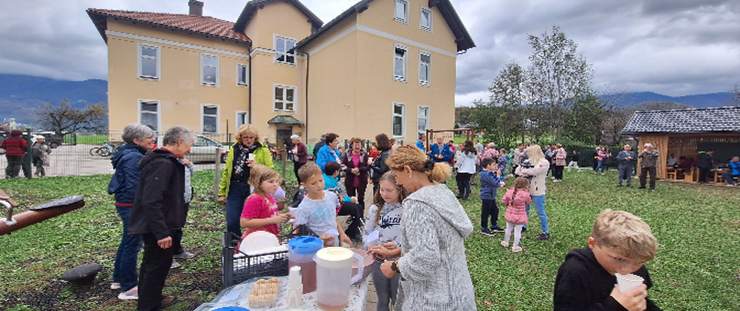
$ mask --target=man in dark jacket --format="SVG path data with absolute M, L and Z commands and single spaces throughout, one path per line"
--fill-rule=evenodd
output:
M 707 179 L 708 175 L 710 171 L 713 167 L 713 150 L 708 150 L 706 151 L 700 151 L 699 154 L 698 160 L 696 165 L 699 169 L 699 178 L 698 182 L 702 184 L 708 184 Z
M 640 162 L 641 169 L 640 176 L 640 185 L 639 189 L 645 189 L 647 179 L 647 175 L 650 174 L 650 186 L 649 190 L 655 190 L 656 175 L 657 161 L 659 156 L 659 152 L 655 150 L 651 143 L 646 143 L 642 152 L 638 157 L 641 161 Z
M 28 150 L 28 144 L 24 138 L 22 138 L 23 132 L 19 130 L 12 130 L 10 133 L 10 137 L 4 140 L 0 144 L 0 148 L 5 149 L 5 153 L 7 161 L 7 166 L 5 170 L 5 178 L 18 178 L 22 166 L 25 176 L 30 177 L 30 167 L 26 168 L 27 165 L 24 160 Z
M 326 134 L 322 134 L 321 137 L 320 141 L 318 142 L 314 145 L 313 154 L 313 160 L 316 161 L 317 155 L 319 151 L 322 147 L 326 145 L 326 141 L 325 143 L 326 138 Z
M 617 159 L 619 162 L 618 170 L 619 172 L 618 183 L 617 187 L 621 187 L 623 180 L 626 180 L 626 186 L 631 187 L 632 174 L 634 166 L 633 164 L 636 160 L 637 156 L 635 152 L 631 151 L 631 145 L 627 144 L 622 151 L 618 154 Z
M 139 276 L 139 289 L 138 310 L 158 310 L 164 305 L 169 305 L 174 301 L 174 297 L 162 297 L 162 290 L 173 259 L 173 253 L 172 240 L 175 235 L 179 235 L 185 223 L 187 215 L 184 199 L 185 177 L 184 165 L 177 159 L 183 158 L 190 150 L 195 140 L 195 136 L 192 131 L 180 126 L 176 126 L 166 131 L 162 143 L 164 147 L 147 153 L 139 163 L 141 174 L 131 216 L 129 228 L 129 234 L 140 234 L 144 243 L 144 253 Z

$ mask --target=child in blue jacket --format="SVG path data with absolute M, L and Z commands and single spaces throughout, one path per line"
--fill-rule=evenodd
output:
M 497 224 L 499 209 L 496 202 L 497 190 L 503 182 L 505 176 L 499 168 L 498 165 L 498 159 L 494 157 L 492 158 L 484 158 L 481 162 L 481 166 L 483 170 L 480 175 L 481 184 L 480 197 L 482 201 L 481 218 L 481 233 L 485 235 L 492 236 L 497 232 L 504 232 L 504 229 L 500 228 Z M 490 230 L 488 227 L 489 216 L 491 225 Z

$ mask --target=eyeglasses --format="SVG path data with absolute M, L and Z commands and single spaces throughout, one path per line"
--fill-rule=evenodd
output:
M 250 140 L 255 140 L 256 138 L 257 137 L 247 136 L 243 136 L 242 138 L 243 140 L 247 139 Z

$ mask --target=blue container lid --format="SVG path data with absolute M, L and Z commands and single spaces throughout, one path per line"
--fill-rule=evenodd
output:
M 224 307 L 213 310 L 214 311 L 250 311 L 250 310 L 245 308 L 239 307 Z
M 323 246 L 323 241 L 319 238 L 307 236 L 302 236 L 291 239 L 288 243 L 290 252 L 296 254 L 303 255 L 307 255 L 314 254 L 320 250 Z

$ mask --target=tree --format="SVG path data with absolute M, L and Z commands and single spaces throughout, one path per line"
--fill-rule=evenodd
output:
M 563 136 L 588 145 L 596 143 L 597 145 L 600 137 L 602 124 L 605 114 L 605 112 L 602 106 L 602 101 L 596 95 L 590 94 L 584 98 L 577 100 L 565 115 L 565 126 Z
M 98 131 L 105 127 L 105 123 L 107 116 L 107 109 L 101 104 L 86 104 L 84 108 L 76 108 L 71 105 L 69 101 L 65 99 L 56 107 L 50 102 L 45 103 L 35 114 L 37 118 L 37 123 L 45 129 L 52 130 L 61 137 L 68 132 L 74 132 L 81 130 Z
M 525 119 L 523 103 L 525 102 L 523 86 L 525 79 L 526 81 L 524 68 L 515 63 L 510 63 L 505 66 L 489 88 L 490 96 L 490 101 L 486 102 L 479 100 L 474 103 L 474 107 L 470 117 L 473 122 L 477 125 L 477 130 L 485 133 L 486 139 L 501 144 L 508 145 L 516 141 L 520 134 L 524 141 L 525 129 L 524 125 Z
M 541 38 L 530 34 L 527 40 L 534 50 L 529 58 L 531 65 L 527 71 L 526 87 L 530 102 L 539 114 L 538 127 L 544 127 L 554 139 L 560 137 L 565 124 L 564 117 L 567 111 L 582 98 L 594 93 L 591 88 L 591 83 L 593 75 L 593 70 L 584 57 L 576 54 L 577 45 L 572 40 L 567 38 L 560 30 L 558 26 L 553 26 L 552 34 L 543 33 Z

